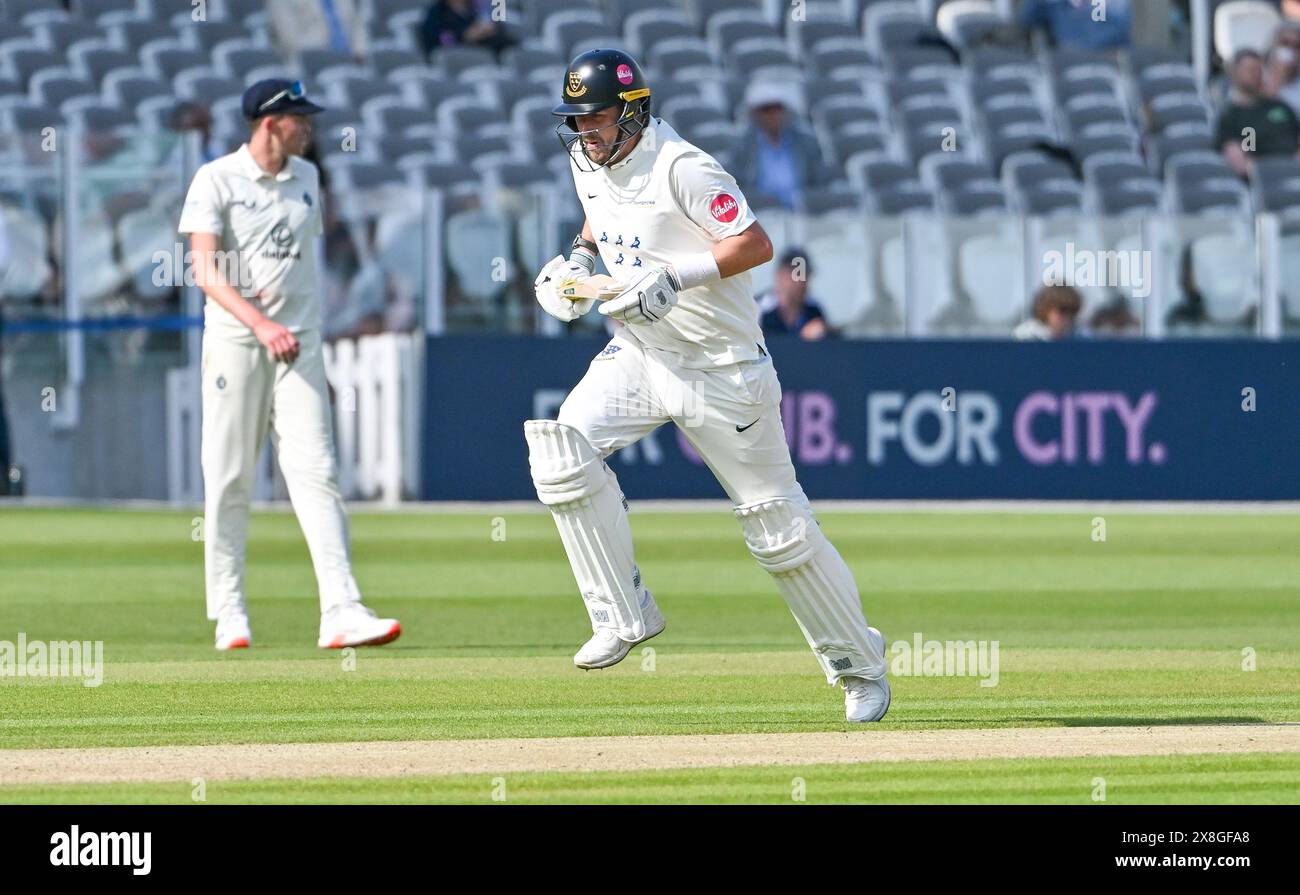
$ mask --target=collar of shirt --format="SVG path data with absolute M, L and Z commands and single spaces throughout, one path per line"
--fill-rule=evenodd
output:
M 255 181 L 264 178 L 272 178 L 277 181 L 284 181 L 293 178 L 292 159 L 288 157 L 281 171 L 273 175 L 263 169 L 251 154 L 248 144 L 243 143 L 237 153 L 241 164 L 250 178 Z

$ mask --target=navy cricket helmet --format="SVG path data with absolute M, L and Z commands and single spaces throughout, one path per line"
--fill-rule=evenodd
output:
M 647 80 L 638 63 L 629 53 L 615 49 L 595 49 L 577 56 L 569 65 L 562 88 L 563 101 L 552 110 L 554 114 L 564 119 L 556 128 L 557 135 L 566 149 L 575 160 L 584 159 L 592 166 L 585 169 L 593 171 L 599 166 L 588 158 L 577 127 L 576 116 L 593 113 L 614 106 L 622 107 L 617 122 L 621 137 L 614 142 L 609 159 L 604 164 L 617 157 L 622 147 L 649 124 L 651 93 Z

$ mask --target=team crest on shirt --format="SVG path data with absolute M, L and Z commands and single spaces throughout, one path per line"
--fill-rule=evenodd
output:
M 282 219 L 277 222 L 268 235 L 268 240 L 273 245 L 262 248 L 261 257 L 276 260 L 282 260 L 291 259 L 296 261 L 301 259 L 301 250 L 296 247 L 294 232 L 287 219 Z
M 271 231 L 270 238 L 277 246 L 283 247 L 289 245 L 293 242 L 293 232 L 286 220 L 280 220 Z

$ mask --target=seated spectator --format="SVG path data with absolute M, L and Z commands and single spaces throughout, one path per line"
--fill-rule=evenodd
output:
M 751 85 L 746 94 L 746 102 L 751 114 L 751 124 L 744 136 L 733 165 L 733 174 L 751 202 L 759 192 L 775 199 L 788 209 L 795 210 L 805 190 L 825 186 L 831 178 L 816 137 L 793 120 L 794 106 L 785 85 L 760 81 Z
M 1248 177 L 1253 166 L 1250 156 L 1296 156 L 1300 149 L 1300 119 L 1285 102 L 1264 95 L 1263 60 L 1254 50 L 1243 50 L 1236 55 L 1231 68 L 1231 88 L 1227 104 L 1219 116 L 1216 141 L 1228 164 L 1243 177 Z
M 1091 334 L 1101 337 L 1135 337 L 1141 335 L 1141 323 L 1132 312 L 1126 299 L 1120 296 L 1118 298 L 1097 309 L 1090 318 L 1088 328 Z
M 1071 286 L 1054 285 L 1041 288 L 1035 296 L 1033 302 L 1033 316 L 1016 327 L 1014 334 L 1018 340 L 1058 341 L 1072 338 L 1075 334 L 1078 319 L 1083 303 L 1079 292 Z
M 811 265 L 802 249 L 792 248 L 782 254 L 776 269 L 773 289 L 758 299 L 761 325 L 764 335 L 797 335 L 805 341 L 823 340 L 834 333 L 826 323 L 821 307 L 808 294 Z
M 485 47 L 492 50 L 499 56 L 501 51 L 518 42 L 517 37 L 507 30 L 503 23 L 492 19 L 492 4 L 486 0 L 438 0 L 428 10 L 420 30 L 421 41 L 426 56 L 440 46 L 468 45 Z
M 1264 94 L 1287 104 L 1296 115 L 1300 118 L 1300 28 L 1293 25 L 1285 24 L 1279 28 L 1275 45 L 1270 50 L 1265 61 L 1264 84 Z
M 1101 51 L 1127 47 L 1130 43 L 1131 23 L 1131 6 L 1129 0 L 1107 0 L 1103 5 L 1088 0 L 1025 0 L 1020 17 L 1021 25 L 1027 29 L 1046 29 L 1057 45 L 1071 49 Z
M 192 131 L 198 132 L 200 140 L 200 164 L 210 162 L 221 156 L 226 154 L 227 150 L 220 142 L 214 139 L 212 132 L 212 119 L 209 109 L 205 104 L 195 101 L 180 102 L 174 111 L 171 121 L 173 130 L 182 135 Z

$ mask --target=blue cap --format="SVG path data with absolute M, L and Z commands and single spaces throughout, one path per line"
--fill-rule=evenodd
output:
M 276 114 L 293 114 L 310 115 L 322 112 L 323 108 L 307 100 L 305 89 L 300 81 L 290 81 L 286 79 L 266 79 L 255 83 L 246 89 L 242 97 L 242 110 L 245 117 L 251 120 L 267 115 Z

